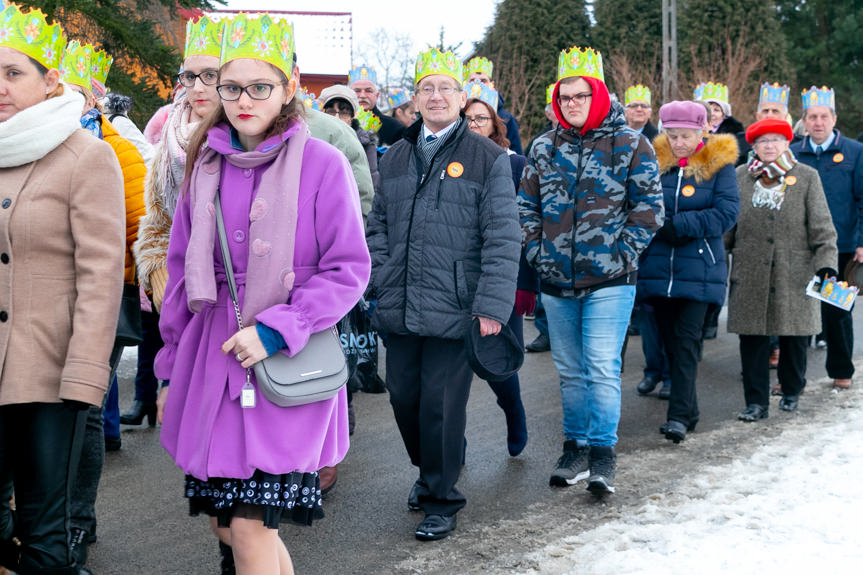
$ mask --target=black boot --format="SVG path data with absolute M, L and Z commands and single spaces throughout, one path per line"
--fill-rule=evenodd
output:
M 129 411 L 121 415 L 120 420 L 120 424 L 131 425 L 140 425 L 146 415 L 150 427 L 155 426 L 156 422 L 157 408 L 155 403 L 146 403 L 135 399 Z
M 219 542 L 219 548 L 221 557 L 220 570 L 221 575 L 236 575 L 236 570 L 233 553 L 231 546 L 227 545 L 220 541 Z

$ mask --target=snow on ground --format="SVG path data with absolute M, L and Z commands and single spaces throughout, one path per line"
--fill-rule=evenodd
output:
M 558 541 L 528 555 L 536 567 L 520 573 L 557 575 L 683 573 L 756 573 L 760 575 L 808 573 L 863 573 L 863 394 L 858 389 L 844 393 L 854 394 L 854 400 L 839 403 L 812 420 L 799 419 L 747 458 L 705 468 L 676 484 L 674 492 L 654 495 L 618 518 Z

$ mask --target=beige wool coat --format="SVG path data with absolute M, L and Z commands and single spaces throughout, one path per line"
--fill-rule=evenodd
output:
M 20 166 L 0 169 L 0 405 L 68 400 L 100 405 L 109 382 L 109 356 L 114 342 L 123 282 L 125 243 L 125 213 L 123 180 L 119 163 L 110 146 L 82 129 L 37 161 Z
M 798 162 L 786 175 L 787 192 L 779 210 L 753 206 L 754 181 L 745 164 L 736 168 L 740 198 L 740 210 L 737 225 L 726 236 L 726 244 L 732 256 L 727 328 L 729 332 L 748 335 L 774 335 L 797 336 L 813 335 L 821 332 L 820 301 L 805 295 L 805 287 L 817 270 L 827 267 L 835 269 L 837 265 L 837 236 L 817 171 Z

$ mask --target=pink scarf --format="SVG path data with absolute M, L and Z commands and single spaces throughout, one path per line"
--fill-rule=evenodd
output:
M 219 152 L 208 146 L 202 150 L 190 177 L 191 230 L 185 263 L 185 284 L 189 309 L 194 313 L 200 312 L 203 303 L 215 303 L 218 298 L 213 255 L 216 237 L 216 225 L 214 199 L 221 181 L 221 164 L 224 160 L 239 168 L 250 169 L 272 162 L 263 174 L 250 213 L 249 246 L 253 256 L 249 258 L 242 314 L 245 325 L 254 325 L 254 316 L 273 305 L 287 302 L 295 277 L 293 266 L 300 177 L 305 145 L 310 136 L 306 124 L 299 118 L 284 134 L 268 139 L 253 151 Z M 208 132 L 208 138 L 217 139 L 223 144 L 226 138 L 230 141 L 230 127 L 221 123 Z

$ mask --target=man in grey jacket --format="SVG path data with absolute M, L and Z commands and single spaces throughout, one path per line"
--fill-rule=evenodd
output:
M 474 318 L 478 318 L 482 336 L 496 335 L 510 316 L 514 303 L 520 251 L 520 233 L 509 159 L 504 151 L 489 140 L 468 130 L 460 111 L 467 98 L 461 87 L 462 63 L 451 53 L 431 49 L 417 57 L 415 101 L 423 119 L 406 130 L 404 138 L 389 149 L 379 166 L 381 185 L 368 218 L 367 237 L 373 265 L 371 285 L 378 302 L 372 321 L 375 328 L 387 335 L 387 385 L 397 424 L 412 463 L 419 468 L 419 477 L 409 495 L 409 509 L 426 512 L 415 533 L 418 540 L 444 539 L 456 526 L 456 513 L 465 505 L 466 499 L 455 487 L 463 461 L 466 408 L 472 376 L 463 339 Z

